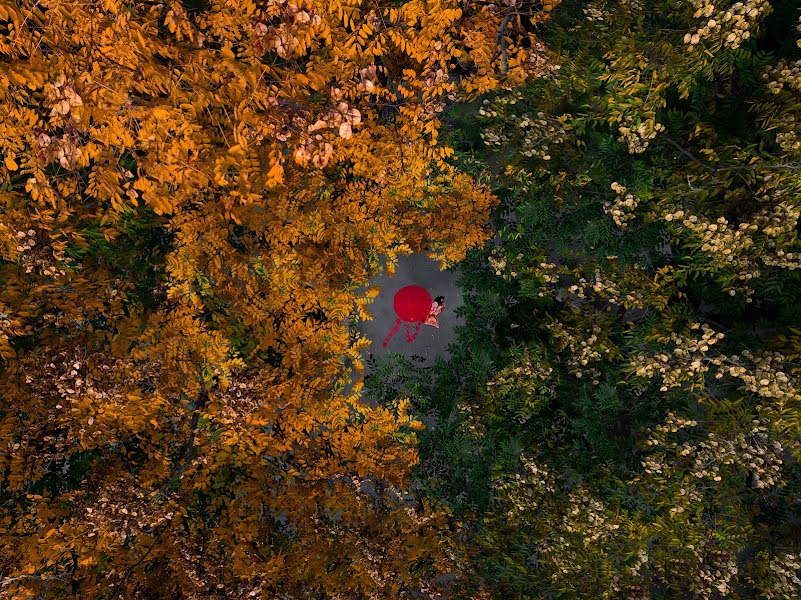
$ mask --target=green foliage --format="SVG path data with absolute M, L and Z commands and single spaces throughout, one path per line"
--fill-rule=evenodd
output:
M 541 32 L 561 68 L 518 90 L 505 91 L 449 113 L 453 143 L 476 172 L 491 172 L 501 202 L 494 219 L 497 239 L 462 263 L 465 323 L 452 359 L 427 371 L 403 367 L 404 389 L 430 427 L 422 433 L 416 485 L 466 517 L 473 583 L 500 598 L 796 598 L 801 587 L 801 543 L 794 523 L 801 508 L 801 385 L 801 311 L 800 175 L 801 69 L 795 2 L 705 5 L 701 2 L 604 0 L 563 2 Z M 381 371 L 372 384 L 391 380 Z

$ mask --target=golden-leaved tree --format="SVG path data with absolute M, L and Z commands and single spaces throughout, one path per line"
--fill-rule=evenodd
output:
M 147 1 L 3 0 L 0 4 L 0 362 L 0 503 L 0 584 L 3 597 L 131 597 L 398 598 L 410 593 L 431 594 L 437 577 L 453 570 L 443 537 L 448 525 L 444 512 L 408 501 L 402 490 L 415 459 L 414 422 L 405 405 L 373 406 L 360 399 L 360 382 L 350 385 L 350 368 L 361 370 L 360 351 L 368 341 L 348 335 L 348 317 L 363 316 L 376 290 L 365 291 L 366 278 L 403 253 L 426 251 L 447 264 L 486 238 L 492 195 L 449 164 L 450 149 L 437 142 L 445 101 L 516 83 L 541 70 L 545 54 L 531 31 L 550 7 L 526 2 L 339 0 L 170 2 Z

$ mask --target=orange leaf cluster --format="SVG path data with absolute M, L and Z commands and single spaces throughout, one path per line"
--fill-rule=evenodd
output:
M 0 594 L 4 597 L 131 597 L 396 598 L 415 592 L 427 595 L 431 578 L 452 568 L 442 545 L 447 516 L 440 510 L 412 510 L 402 490 L 416 458 L 413 421 L 406 406 L 371 406 L 349 380 L 367 340 L 350 338 L 345 322 L 351 313 L 364 316 L 375 291 L 363 291 L 368 277 L 406 252 L 428 252 L 448 264 L 488 238 L 487 219 L 494 202 L 490 192 L 454 169 L 437 137 L 446 100 L 520 82 L 542 66 L 535 39 L 507 28 L 510 3 L 454 0 L 271 0 L 155 1 L 1 0 L 0 9 L 0 435 L 3 514 L 0 526 Z

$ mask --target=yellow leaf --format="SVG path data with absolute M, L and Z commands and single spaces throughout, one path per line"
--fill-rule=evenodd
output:
M 14 171 L 18 169 L 18 166 L 14 159 L 11 155 L 7 155 L 5 158 L 4 162 L 6 166 L 10 171 Z

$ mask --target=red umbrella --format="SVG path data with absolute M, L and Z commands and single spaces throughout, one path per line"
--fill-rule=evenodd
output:
M 433 300 L 426 289 L 416 284 L 402 287 L 395 295 L 393 305 L 397 318 L 393 328 L 382 343 L 385 348 L 390 340 L 399 329 L 402 322 L 406 323 L 407 342 L 411 342 L 415 339 L 422 324 L 426 324 L 438 327 L 437 315 L 441 313 L 444 307 L 444 298 L 440 296 Z M 412 324 L 416 325 L 413 332 L 409 332 Z

